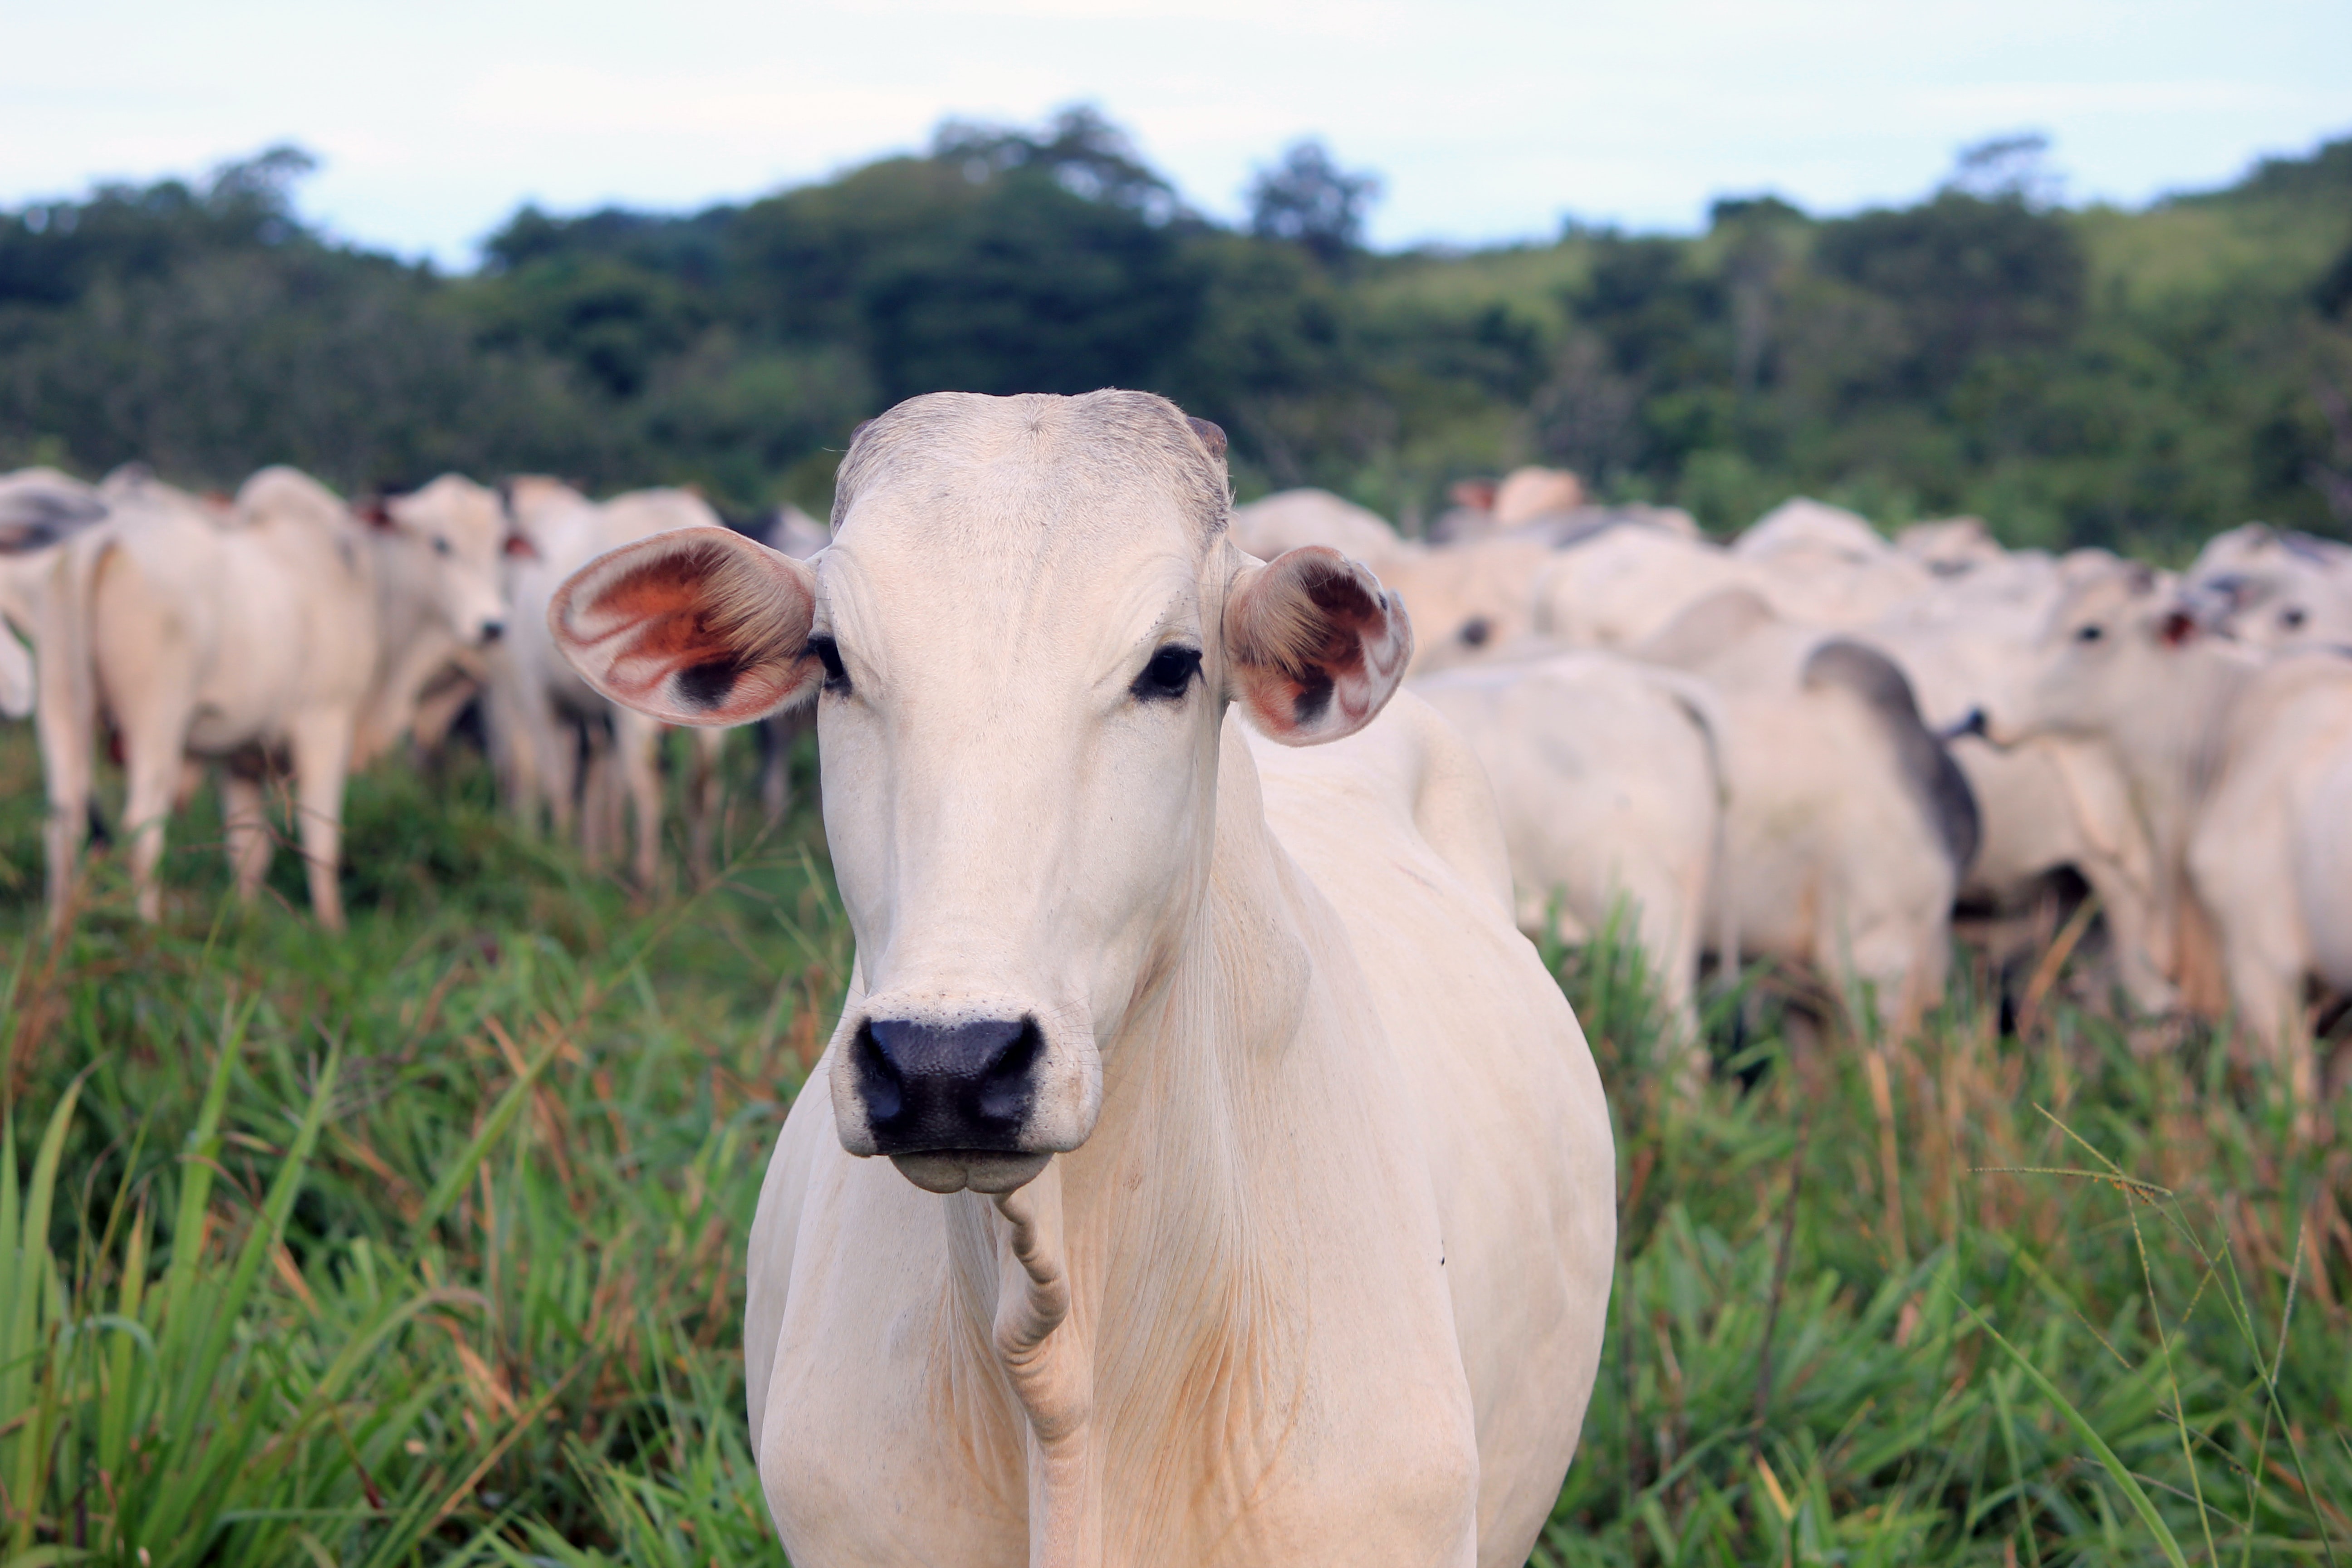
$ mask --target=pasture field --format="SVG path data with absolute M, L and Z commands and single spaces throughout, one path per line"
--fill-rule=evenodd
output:
M 437 776 L 394 766 L 355 782 L 349 808 L 346 939 L 312 929 L 289 854 L 250 914 L 228 904 L 209 791 L 176 826 L 165 923 L 139 927 L 118 865 L 103 855 L 69 940 L 40 934 L 37 762 L 24 726 L 0 731 L 0 963 L 9 1116 L 0 1206 L 0 1564 L 775 1563 L 742 1426 L 740 1260 L 769 1144 L 837 1007 L 850 952 L 813 813 L 764 837 L 739 805 L 716 886 L 640 900 L 503 819 L 480 765 L 460 751 Z M 1611 942 L 1555 958 L 1601 1062 L 1620 1133 L 1622 1255 L 1606 1354 L 1580 1455 L 1536 1561 L 1544 1563 L 2352 1563 L 2352 1116 L 2299 1144 L 2266 1076 L 2239 1069 L 2202 1030 L 2126 1030 L 2092 1005 L 2063 932 L 2008 1010 L 1967 964 L 1954 1001 L 1918 1041 L 1788 1043 L 1786 990 L 1766 976 L 1715 1006 L 1720 1073 L 1698 1102 L 1676 1105 L 1649 1070 L 1655 1031 L 1628 953 Z

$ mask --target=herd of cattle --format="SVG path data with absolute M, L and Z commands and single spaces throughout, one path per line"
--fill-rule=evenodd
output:
M 1505 483 L 1490 509 L 1449 516 L 1441 547 L 1404 541 L 1378 518 L 1321 492 L 1292 492 L 1236 509 L 1237 536 L 1256 554 L 1320 541 L 1364 559 L 1411 606 L 1422 639 L 1412 685 L 1453 721 L 1486 762 L 1504 816 L 1522 923 L 1575 939 L 1630 898 L 1662 992 L 1687 1020 L 1701 953 L 1761 955 L 1810 966 L 1858 1005 L 1908 1021 L 1943 992 L 1955 906 L 2017 910 L 2065 868 L 2081 877 L 2107 924 L 2116 982 L 2135 1009 L 2232 1017 L 2247 1043 L 2281 1054 L 2300 1093 L 2315 1092 L 2311 1024 L 2352 990 L 2352 546 L 2252 524 L 2215 536 L 2178 576 L 2099 551 L 2006 551 L 1973 519 L 1919 524 L 1888 541 L 1856 515 L 1799 499 L 1717 547 L 1675 510 L 1583 506 L 1569 476 L 1528 472 Z M 1510 510 L 1515 493 L 1571 503 Z
M 1801 499 L 1718 547 L 1674 510 L 1587 505 L 1572 475 L 1528 468 L 1496 487 L 1463 487 L 1431 545 L 1324 491 L 1291 490 L 1233 510 L 1234 538 L 1259 558 L 1320 543 L 1369 564 L 1413 617 L 1412 685 L 1470 741 L 1499 797 L 1520 924 L 1580 942 L 1618 911 L 1629 916 L 1681 1040 L 1692 1040 L 1699 965 L 1764 956 L 1808 967 L 1853 1005 L 1901 1028 L 1942 994 L 1955 907 L 2017 910 L 2069 869 L 2097 897 L 2116 984 L 2137 1010 L 2229 1016 L 2315 1088 L 2305 1047 L 2315 1010 L 2352 984 L 2352 547 L 2252 524 L 2218 536 L 2179 577 L 2099 552 L 2007 552 L 1972 520 L 1913 526 L 1890 542 L 1855 515 Z M 0 635 L 0 711 L 37 714 L 48 790 L 49 897 L 62 909 L 91 811 L 93 752 L 110 728 L 127 776 L 126 824 L 141 911 L 153 919 L 165 823 L 208 764 L 218 765 L 236 885 L 250 897 L 268 866 L 264 780 L 290 773 L 318 918 L 341 922 L 335 872 L 344 777 L 408 737 L 431 744 L 477 697 L 502 784 L 518 809 L 606 850 L 633 808 L 635 875 L 652 881 L 661 846 L 660 722 L 590 690 L 550 642 L 545 610 L 563 578 L 605 551 L 663 531 L 721 521 L 694 493 L 657 489 L 596 502 L 558 481 L 522 477 L 493 489 L 457 476 L 353 507 L 297 471 L 266 468 L 232 498 L 192 496 L 133 466 L 92 487 L 47 468 L 0 476 L 0 612 L 36 653 Z M 721 731 L 698 731 L 688 816 L 697 857 L 708 854 Z M 769 543 L 804 558 L 826 544 L 824 526 L 790 507 L 763 524 Z M 771 743 L 763 792 L 772 816 L 785 804 L 785 748 Z
M 271 857 L 264 793 L 272 775 L 290 775 L 313 909 L 327 926 L 342 923 L 337 876 L 344 780 L 407 739 L 436 744 L 467 703 L 478 698 L 503 788 L 517 810 L 580 836 L 596 854 L 616 847 L 625 805 L 635 811 L 633 868 L 641 884 L 654 880 L 661 842 L 660 725 L 592 693 L 557 656 L 544 620 L 550 595 L 569 573 L 612 548 L 660 531 L 719 523 L 708 503 L 683 489 L 646 489 L 598 503 L 556 480 L 523 477 L 495 489 L 451 474 L 414 491 L 351 505 L 303 473 L 278 467 L 255 474 L 234 497 L 189 494 L 133 465 L 92 486 L 43 468 L 0 476 L 0 615 L 32 647 L 0 633 L 0 712 L 36 719 L 47 790 L 47 891 L 53 910 L 66 909 L 91 813 L 94 753 L 110 731 L 125 771 L 124 824 L 141 914 L 160 914 L 159 868 L 168 820 L 212 766 L 219 770 L 226 842 L 239 895 L 255 896 Z M 692 826 L 698 857 L 709 852 L 719 733 L 699 734 Z M 777 544 L 805 552 L 824 543 L 823 529 L 790 508 L 768 522 Z M 789 774 L 774 747 L 763 788 L 772 816 L 782 813 Z
M 793 513 L 758 542 L 677 490 L 593 500 L 548 480 L 436 483 L 355 508 L 285 468 L 210 500 L 125 471 L 94 488 L 38 469 L 0 479 L 0 610 L 32 647 L 0 635 L 0 702 L 37 717 L 48 786 L 51 899 L 69 908 L 100 735 L 120 738 L 137 896 L 152 919 L 165 820 L 205 766 L 218 765 L 238 889 L 250 895 L 266 867 L 265 782 L 291 769 L 317 915 L 332 924 L 343 780 L 406 735 L 431 737 L 478 689 L 499 774 L 522 809 L 589 827 L 636 802 L 638 873 L 655 869 L 664 725 L 702 734 L 818 711 L 828 837 L 858 963 L 816 1084 L 795 1099 L 769 1167 L 750 1246 L 745 1344 L 752 1438 L 770 1509 L 796 1563 L 1521 1563 L 1549 1512 L 1593 1384 L 1614 1257 L 1614 1152 L 1601 1086 L 1573 1016 L 1520 931 L 1581 937 L 1627 910 L 1686 1048 L 1699 963 L 1762 955 L 1814 969 L 1868 1023 L 1906 1028 L 1944 990 L 1956 904 L 2018 905 L 2070 867 L 2095 894 L 2129 1005 L 2230 1016 L 2315 1096 L 2314 1007 L 2352 983 L 2352 551 L 2253 526 L 2219 536 L 2180 577 L 2101 552 L 2007 552 L 1965 520 L 1882 536 L 1851 513 L 1793 500 L 1721 548 L 1673 510 L 1586 506 L 1570 477 L 1531 470 L 1473 496 L 1428 544 L 1316 490 L 1231 507 L 1222 431 L 1145 394 L 919 397 L 860 427 L 842 465 L 832 533 Z

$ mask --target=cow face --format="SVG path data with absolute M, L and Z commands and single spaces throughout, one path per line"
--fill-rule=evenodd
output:
M 2037 638 L 1981 707 L 1983 733 L 1997 745 L 2014 745 L 2039 734 L 2090 735 L 2113 732 L 2155 702 L 2161 702 L 2170 668 L 2200 635 L 2195 616 L 2175 594 L 2169 579 L 2141 565 L 2121 563 L 2080 581 L 2060 599 Z
M 434 614 L 450 634 L 470 647 L 499 641 L 506 628 L 507 603 L 503 586 L 504 554 L 509 532 L 498 493 L 457 475 L 445 475 L 417 491 L 390 500 L 383 507 L 383 518 L 420 561 Z
M 1103 1057 L 1195 936 L 1212 862 L 1220 730 L 1230 700 L 1275 737 L 1298 744 L 1352 733 L 1386 701 L 1411 651 L 1405 618 L 1364 569 L 1319 548 L 1258 564 L 1227 541 L 1222 442 L 1148 395 L 1107 392 L 1080 398 L 934 395 L 900 405 L 860 431 L 842 468 L 834 544 L 809 564 L 712 529 L 657 535 L 593 563 L 559 593 L 551 617 L 558 645 L 599 690 L 677 722 L 740 722 L 814 692 L 834 869 L 857 940 L 860 978 L 828 1054 L 832 1106 L 845 1148 L 891 1156 L 908 1177 L 931 1191 L 1009 1191 L 1089 1136 L 1102 1100 Z M 754 627 L 744 598 L 776 611 Z

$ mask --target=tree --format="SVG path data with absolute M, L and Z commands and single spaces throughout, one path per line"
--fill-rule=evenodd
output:
M 1255 237 L 1298 243 L 1328 265 L 1335 263 L 1360 246 L 1366 211 L 1381 193 L 1381 182 L 1372 172 L 1341 172 L 1319 139 L 1306 139 L 1290 145 L 1276 166 L 1259 171 L 1249 190 L 1250 231 Z

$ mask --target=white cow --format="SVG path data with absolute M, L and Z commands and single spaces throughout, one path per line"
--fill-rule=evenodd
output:
M 2202 910 L 2186 887 L 2185 856 L 2194 816 L 2219 767 L 2225 717 L 2262 662 L 2258 653 L 2203 632 L 2172 579 L 2144 565 L 2106 558 L 2069 559 L 2068 584 L 2032 638 L 1990 676 L 1980 700 L 1986 737 L 1998 745 L 2016 747 L 2039 736 L 2056 735 L 2100 748 L 2122 774 L 2155 862 L 2155 904 L 2160 929 L 2173 931 L 2169 970 L 2190 1009 L 2216 1016 L 2223 1006 Z
M 2217 534 L 2208 542 L 2185 576 L 2183 590 L 2207 628 L 2267 651 L 2292 651 L 2325 647 L 2352 649 L 2352 546 L 2255 523 Z
M 1410 654 L 1410 628 L 1367 571 L 1324 548 L 1255 562 L 1227 538 L 1223 435 L 1146 394 L 932 395 L 898 405 L 858 433 L 840 470 L 835 543 L 812 566 L 719 529 L 667 533 L 604 557 L 571 580 L 551 611 L 565 650 L 603 690 L 668 721 L 733 724 L 819 696 L 827 836 L 859 956 L 842 1024 L 779 1140 L 752 1235 L 745 1342 L 751 1423 L 767 1501 L 796 1563 L 1519 1565 L 1551 1509 L 1597 1367 L 1613 1238 L 1613 1153 L 1601 1089 L 1579 1030 L 1506 906 L 1500 839 L 1475 760 L 1410 696 L 1381 711 Z M 1283 747 L 1337 742 L 1319 756 L 1254 744 L 1240 720 Z
M 1871 564 L 1895 553 L 1894 548 L 1864 518 L 1850 510 L 1798 496 L 1781 503 L 1740 533 L 1729 549 L 1738 558 L 1760 561 L 1785 554 L 1835 557 L 1854 564 Z
M 0 717 L 24 718 L 34 713 L 37 704 L 37 672 L 33 657 L 18 636 L 38 647 L 42 635 L 43 606 L 63 543 L 105 518 L 108 509 L 94 489 L 53 468 L 32 468 L 0 476 Z
M 2352 994 L 2352 658 L 2324 651 L 2291 656 L 2263 668 L 2230 710 L 2220 771 L 2191 829 L 2187 867 L 2194 891 L 2212 918 L 2238 1028 L 2256 1046 L 2276 1053 L 2297 1100 L 2310 1104 L 2319 1089 L 2305 992 L 2313 981 L 2340 995 Z
M 1710 542 L 1650 528 L 1614 528 L 1562 551 L 1546 563 L 1533 586 L 1536 630 L 1576 646 L 1628 648 L 1662 630 L 1686 608 L 1719 592 L 1738 588 L 1761 591 L 1753 563 L 1738 560 Z
M 2107 926 L 2118 982 L 2137 1011 L 2160 1015 L 2179 1000 L 2169 980 L 2174 936 L 2159 908 L 2157 855 L 2132 799 L 2128 779 L 2106 749 L 2079 737 L 2048 733 L 2004 749 L 1964 732 L 1948 744 L 1979 805 L 1982 838 L 1961 889 L 1963 900 L 2012 910 L 2035 895 L 2053 870 L 2071 866 L 2096 894 Z M 1929 728 L 1947 733 L 1964 729 L 1983 693 L 2005 681 L 2009 668 L 2035 639 L 2066 585 L 2048 556 L 2030 553 L 1982 562 L 1878 622 L 1861 636 L 1896 659 L 1909 679 Z
M 1278 492 L 1234 509 L 1232 528 L 1235 542 L 1243 549 L 1267 560 L 1294 548 L 1314 545 L 1330 546 L 1382 572 L 1392 560 L 1418 553 L 1423 546 L 1400 537 L 1392 527 L 1379 515 L 1320 489 L 1298 489 Z
M 1729 550 L 1654 528 L 1613 528 L 1558 552 L 1535 584 L 1537 630 L 1579 646 L 1628 648 L 1660 631 L 1684 611 L 1725 590 L 1744 589 L 1759 596 L 1783 618 L 1827 630 L 1862 629 L 1933 586 L 1937 579 L 1926 565 L 1894 551 L 1856 517 L 1810 502 L 1791 502 L 1769 516 Z
M 1782 620 L 1755 594 L 1736 590 L 1703 601 L 1635 651 L 1644 658 L 1700 675 L 1716 691 L 1729 793 L 1725 877 L 1707 926 L 1735 931 L 1738 951 L 1717 954 L 1728 965 L 1751 952 L 1809 966 L 1851 998 L 1865 984 L 1873 994 L 1855 1009 L 1865 1025 L 1874 1017 L 1906 1031 L 1941 997 L 1948 966 L 1949 908 L 1980 836 L 1976 806 L 1965 778 L 1921 720 L 1906 678 L 1886 656 L 1863 644 Z
M 634 820 L 632 871 L 638 887 L 651 889 L 659 874 L 664 802 L 659 753 L 664 724 L 625 705 L 609 702 L 584 684 L 561 657 L 548 630 L 547 605 L 568 574 L 608 550 L 671 529 L 719 526 L 719 517 L 698 495 L 675 488 L 630 492 L 600 503 L 555 480 L 526 476 L 508 482 L 511 523 L 522 545 L 509 562 L 506 588 L 516 609 L 515 634 L 491 659 L 490 726 L 505 791 L 515 809 L 534 823 L 543 809 L 559 836 L 577 831 L 592 862 L 602 860 L 618 843 L 625 802 Z M 721 733 L 709 730 L 696 737 L 697 776 L 689 788 L 691 860 L 698 870 L 706 866 L 716 816 Z
M 159 866 L 167 820 L 188 761 L 221 763 L 227 845 L 240 897 L 257 893 L 270 857 L 263 784 L 282 753 L 290 761 L 313 910 L 330 930 L 344 923 L 337 882 L 343 787 L 360 721 L 397 677 L 408 649 L 386 636 L 386 626 L 430 626 L 465 644 L 494 637 L 506 614 L 494 574 L 395 519 L 369 528 L 313 479 L 276 467 L 250 478 L 226 520 L 164 486 L 130 479 L 108 493 L 114 512 L 79 585 L 76 607 L 93 706 L 79 705 L 52 762 L 52 822 L 75 836 L 87 814 L 93 713 L 110 714 L 121 738 L 133 879 L 142 919 L 160 917 Z
M 1704 919 L 1721 852 L 1727 788 L 1717 751 L 1720 718 L 1711 691 L 1692 677 L 1598 650 L 1536 654 L 1422 678 L 1411 688 L 1459 730 L 1487 771 L 1500 810 L 1521 930 L 1586 943 L 1623 902 L 1681 1047 L 1699 1040 L 1695 1001 Z
M 1896 551 L 1926 566 L 1937 577 L 1957 577 L 1982 568 L 1998 566 L 2011 558 L 1979 518 L 1970 516 L 1919 522 L 1905 526 L 1895 538 Z
M 471 582 L 499 582 L 510 537 L 499 492 L 456 474 L 445 474 L 414 492 L 382 498 L 362 510 L 367 520 L 424 547 L 383 552 L 378 564 L 387 580 L 379 597 L 383 620 L 378 631 L 387 647 L 400 650 L 396 666 L 381 680 L 354 735 L 353 766 L 362 768 L 419 726 L 421 705 L 429 688 L 456 672 L 466 678 L 458 697 L 488 674 L 478 648 L 499 640 L 506 627 L 503 616 L 468 637 L 441 613 L 434 576 L 452 570 Z M 456 714 L 446 699 L 425 721 L 434 741 Z

